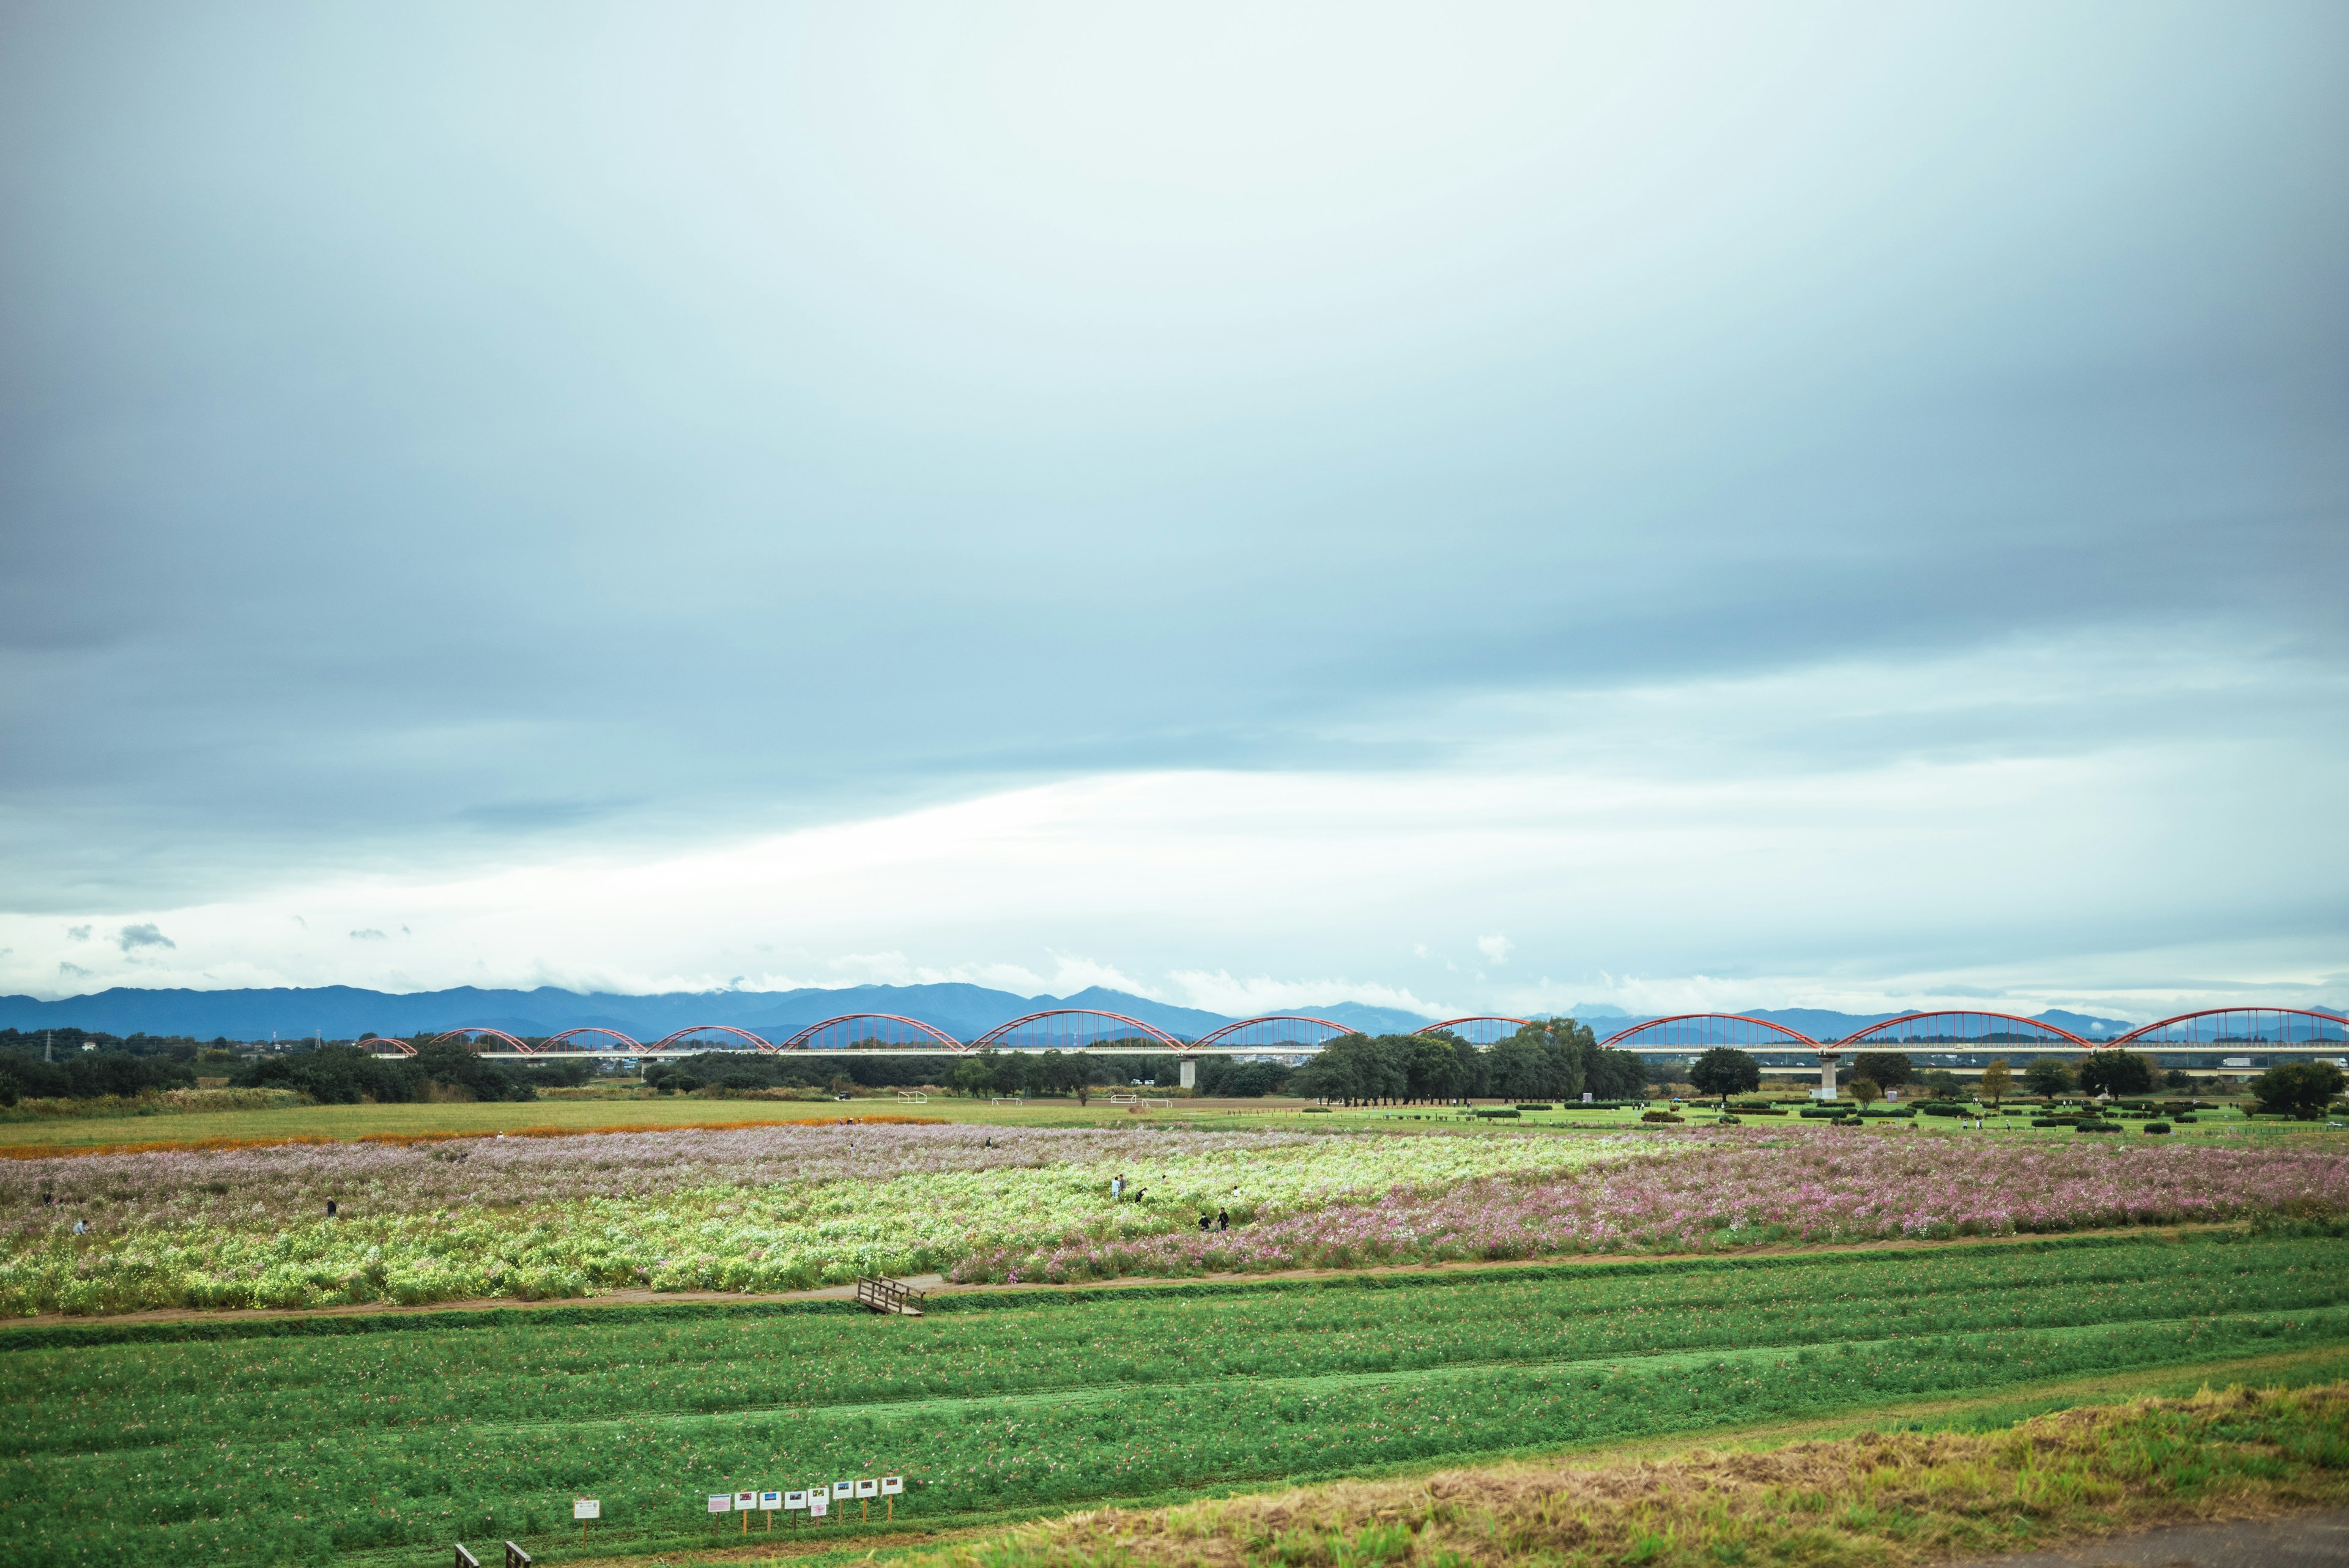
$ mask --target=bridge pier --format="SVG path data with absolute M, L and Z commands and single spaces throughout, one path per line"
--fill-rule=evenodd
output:
M 1833 1054 L 1821 1053 L 1820 1057 L 1820 1087 L 1815 1097 L 1826 1101 L 1834 1101 L 1837 1093 L 1837 1058 Z
M 1182 1088 L 1189 1089 L 1196 1087 L 1196 1058 L 1185 1056 L 1180 1063 L 1179 1071 L 1179 1082 Z

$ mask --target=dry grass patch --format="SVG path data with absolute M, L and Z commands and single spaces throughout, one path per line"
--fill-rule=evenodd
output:
M 2294 1391 L 2246 1390 L 2061 1412 L 1990 1434 L 1904 1432 L 1795 1443 L 1769 1451 L 1693 1450 L 1676 1457 L 1631 1462 L 1526 1463 L 1441 1472 L 1412 1480 L 1340 1483 L 1154 1511 L 1097 1511 L 934 1554 L 926 1561 L 964 1568 L 1075 1568 L 1079 1565 L 1216 1564 L 1341 1568 L 1379 1563 L 1443 1565 L 1556 1563 L 1651 1565 L 1900 1564 L 2012 1550 L 2167 1522 L 2261 1515 L 2349 1501 L 2349 1383 Z

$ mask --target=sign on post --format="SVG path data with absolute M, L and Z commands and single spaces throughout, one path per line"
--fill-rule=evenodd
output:
M 803 1490 L 792 1490 L 785 1493 L 783 1505 L 786 1511 L 802 1511 L 807 1510 L 809 1494 Z
M 877 1479 L 861 1479 L 855 1481 L 855 1495 L 860 1499 L 868 1499 L 880 1495 L 880 1486 Z
M 829 1507 L 829 1501 L 826 1493 L 820 1492 L 811 1492 L 809 1499 L 809 1512 L 812 1519 L 822 1519 L 827 1516 Z
M 579 1521 L 600 1520 L 600 1501 L 592 1499 L 580 1498 L 574 1501 L 574 1519 Z
M 781 1507 L 782 1493 L 775 1490 L 763 1490 L 759 1495 L 759 1508 L 764 1517 L 764 1530 L 771 1533 L 772 1529 L 772 1514 Z
M 740 1530 L 742 1533 L 747 1534 L 749 1513 L 758 1507 L 759 1494 L 756 1490 L 736 1491 L 732 1498 L 733 1508 L 742 1515 Z
M 730 1511 L 732 1505 L 732 1495 L 729 1494 L 709 1494 L 708 1499 L 708 1511 L 714 1515 Z
M 855 1482 L 852 1480 L 843 1480 L 833 1482 L 831 1493 L 833 1499 L 837 1501 L 854 1499 Z
M 880 1491 L 885 1496 L 901 1494 L 904 1490 L 904 1479 L 900 1476 L 888 1476 L 880 1478 Z

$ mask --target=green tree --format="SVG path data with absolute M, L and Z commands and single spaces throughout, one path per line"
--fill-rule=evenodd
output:
M 2127 1052 L 2107 1049 L 2091 1052 L 2077 1071 L 2081 1087 L 2091 1094 L 2104 1094 L 2116 1096 L 2144 1094 L 2152 1088 L 2156 1074 L 2152 1064 L 2144 1057 Z
M 1882 1096 L 1881 1087 L 1872 1079 L 1864 1075 L 1854 1077 L 1849 1084 L 1849 1091 L 1853 1099 L 1864 1106 L 1875 1104 Z
M 1760 1085 L 1760 1066 L 1755 1058 L 1744 1051 L 1726 1046 L 1715 1046 L 1705 1051 L 1689 1068 L 1689 1081 L 1702 1093 L 1720 1096 L 1724 1110 L 1730 1094 L 1752 1092 Z
M 1995 1107 L 2013 1088 L 2013 1075 L 2011 1067 L 2004 1058 L 1992 1060 L 1984 1069 L 1981 1082 L 1981 1096 Z
M 1863 1051 L 1855 1057 L 1852 1070 L 1855 1075 L 1870 1079 L 1882 1089 L 1895 1089 L 1909 1082 L 1913 1075 L 1912 1060 L 1904 1053 L 1895 1052 Z
M 1433 1104 L 1452 1097 L 1462 1076 L 1459 1059 L 1454 1051 L 1454 1042 L 1424 1035 L 1410 1036 L 1404 1058 L 1408 1096 Z
M 1933 1099 L 1957 1099 L 1962 1097 L 1963 1086 L 1955 1074 L 1945 1069 L 1932 1069 L 1920 1074 L 1917 1080 L 1919 1086 L 1926 1090 Z
M 2060 1058 L 2040 1057 L 2030 1063 L 2023 1073 L 2023 1084 L 2027 1092 L 2044 1098 L 2052 1098 L 2073 1090 L 2078 1085 L 2071 1066 Z
M 968 1096 L 974 1097 L 992 1090 L 994 1084 L 994 1072 L 991 1064 L 975 1056 L 967 1058 L 957 1064 L 949 1078 L 949 1086 Z
M 2261 1113 L 2285 1115 L 2310 1120 L 2321 1116 L 2327 1106 L 2343 1092 L 2344 1077 L 2341 1069 L 2326 1062 L 2299 1062 L 2272 1065 L 2249 1085 Z
M 1599 1100 L 1627 1100 L 1638 1098 L 1645 1084 L 1645 1066 L 1636 1053 L 1615 1048 L 1595 1047 L 1588 1056 L 1585 1088 Z

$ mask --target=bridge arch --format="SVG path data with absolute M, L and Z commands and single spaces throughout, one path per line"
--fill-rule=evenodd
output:
M 1746 1015 L 1713 1012 L 1700 1012 L 1651 1018 L 1619 1030 L 1598 1043 L 1603 1047 L 1630 1049 L 1643 1046 L 1704 1048 L 1724 1045 L 1744 1049 L 1820 1049 L 1818 1041 L 1789 1026 Z M 1640 1039 L 1652 1032 L 1653 1038 Z
M 2110 1043 L 2094 1043 L 2052 1023 L 2008 1013 L 1979 1010 L 1945 1010 L 1908 1013 L 1879 1022 L 1837 1041 L 1825 1043 L 1822 1048 L 1831 1052 L 1910 1044 L 1961 1051 L 2039 1045 L 2086 1050 L 2108 1048 Z
M 438 1035 L 429 1043 L 435 1044 L 453 1040 L 460 1040 L 477 1050 L 481 1040 L 487 1039 L 498 1041 L 518 1053 L 524 1054 L 535 1054 L 537 1049 L 520 1038 L 499 1029 L 483 1026 L 468 1026 L 448 1031 Z
M 1027 1014 L 994 1027 L 969 1043 L 971 1051 L 997 1048 L 1080 1050 L 1138 1041 L 1186 1054 L 1192 1047 L 1169 1032 L 1127 1015 L 1094 1009 L 1052 1009 Z
M 540 1051 L 552 1051 L 564 1046 L 575 1038 L 591 1035 L 608 1036 L 614 1044 L 607 1048 L 625 1054 L 636 1052 L 644 1048 L 638 1041 L 618 1030 L 599 1026 L 575 1026 L 549 1036 L 539 1046 Z M 590 1044 L 587 1049 L 599 1048 Z
M 381 1047 L 393 1047 L 397 1055 L 412 1056 L 418 1054 L 418 1044 L 413 1041 L 395 1036 L 370 1035 L 354 1042 L 357 1046 L 378 1056 L 384 1056 L 388 1054 Z
M 860 1012 L 833 1017 L 809 1025 L 780 1042 L 777 1050 L 828 1050 L 851 1049 L 861 1044 L 875 1044 L 887 1046 L 934 1044 L 949 1053 L 967 1054 L 973 1048 L 931 1024 L 902 1015 L 870 1012 Z M 866 1033 L 856 1033 L 861 1024 Z
M 771 1053 L 777 1049 L 775 1045 L 759 1034 L 740 1027 L 721 1024 L 704 1024 L 683 1027 L 643 1047 L 646 1052 L 681 1051 L 688 1037 L 704 1033 L 716 1033 L 731 1036 L 760 1051 Z
M 1194 1050 L 1215 1046 L 1274 1050 L 1318 1047 L 1330 1040 L 1357 1032 L 1350 1026 L 1309 1015 L 1279 1014 L 1244 1019 L 1220 1026 L 1191 1043 Z
M 1487 1046 L 1516 1033 L 1535 1021 L 1501 1015 L 1474 1015 L 1432 1023 L 1413 1032 L 1417 1034 L 1429 1036 L 1448 1033 L 1479 1046 Z
M 2112 1040 L 2113 1046 L 2153 1046 L 2298 1044 L 2314 1045 L 2349 1043 L 2349 1019 L 2316 1010 L 2274 1007 L 2238 1007 L 2200 1010 L 2145 1024 Z

